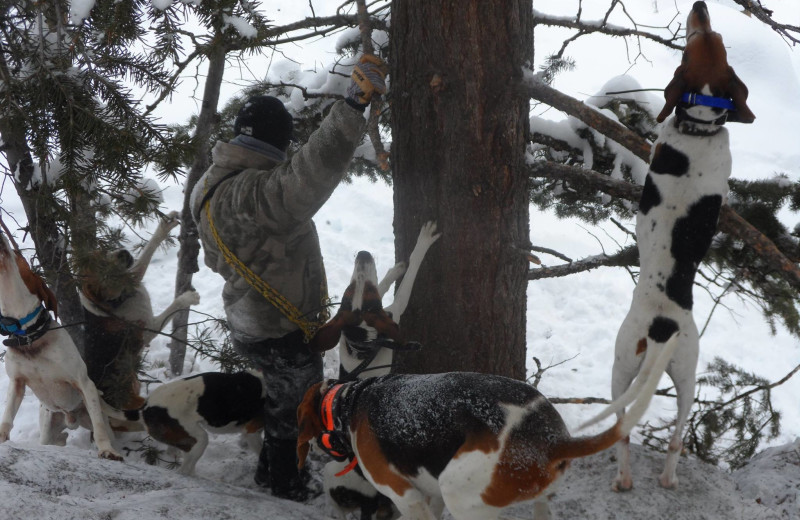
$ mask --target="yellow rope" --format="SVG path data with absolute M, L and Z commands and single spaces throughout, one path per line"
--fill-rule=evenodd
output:
M 217 245 L 225 260 L 234 270 L 240 276 L 252 287 L 262 295 L 288 319 L 299 327 L 304 332 L 304 342 L 309 342 L 319 327 L 326 321 L 329 314 L 326 306 L 320 314 L 320 321 L 317 322 L 306 320 L 300 310 L 296 308 L 293 304 L 250 269 L 224 244 L 213 222 L 209 201 L 205 201 L 205 209 L 209 227 Z M 325 276 L 323 271 L 322 289 L 321 293 L 323 304 L 327 304 L 327 292 Z

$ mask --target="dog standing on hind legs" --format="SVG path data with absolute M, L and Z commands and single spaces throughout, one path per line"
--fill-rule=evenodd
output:
M 144 350 L 153 338 L 165 327 L 178 311 L 200 303 L 199 294 L 193 290 L 187 291 L 180 295 L 159 315 L 154 315 L 149 294 L 142 281 L 156 249 L 169 237 L 169 232 L 179 224 L 178 212 L 171 212 L 163 218 L 137 259 L 126 249 L 120 249 L 107 254 L 100 252 L 98 261 L 104 264 L 98 268 L 81 269 L 82 285 L 80 295 L 86 321 L 86 342 L 84 356 L 89 374 L 108 403 L 119 409 L 136 409 L 144 403 L 144 398 L 140 397 L 140 386 L 136 372 Z
M 682 433 L 693 403 L 699 344 L 698 331 L 692 315 L 694 277 L 715 233 L 721 206 L 726 200 L 732 163 L 727 129 L 722 126 L 726 121 L 752 123 L 755 117 L 746 103 L 748 89 L 728 64 L 721 36 L 712 30 L 706 2 L 699 1 L 694 4 L 687 21 L 687 41 L 682 60 L 665 92 L 666 104 L 656 120 L 661 123 L 675 110 L 676 114 L 664 123 L 655 144 L 636 219 L 636 232 L 641 266 L 630 309 L 618 332 L 612 376 L 612 404 L 589 424 L 615 412 L 621 418 L 625 406 L 636 394 L 636 388 L 630 385 L 643 363 L 647 365 L 650 347 L 678 332 L 679 345 L 667 371 L 675 386 L 678 409 L 675 428 L 670 440 L 665 467 L 659 479 L 664 488 L 676 488 L 678 481 L 676 470 L 682 447 Z M 617 445 L 619 472 L 612 485 L 615 491 L 630 490 L 633 484 L 630 466 L 629 437 Z
M 340 361 L 339 380 L 351 380 L 388 374 L 391 370 L 394 348 L 413 348 L 411 343 L 406 343 L 399 329 L 399 322 L 409 302 L 413 285 L 423 259 L 431 245 L 440 237 L 435 222 L 427 222 L 422 227 L 408 263 L 399 263 L 392 267 L 379 282 L 375 262 L 370 252 L 362 251 L 357 254 L 350 285 L 346 288 L 338 314 L 321 328 L 311 342 L 312 349 L 324 351 L 333 348 L 338 342 Z M 326 464 L 323 477 L 325 493 L 331 516 L 344 520 L 348 511 L 360 510 L 360 520 L 385 520 L 395 516 L 391 501 L 365 480 L 359 468 L 349 468 L 346 456 Z M 398 286 L 391 304 L 383 309 L 382 298 L 389 289 L 402 276 L 402 280 Z

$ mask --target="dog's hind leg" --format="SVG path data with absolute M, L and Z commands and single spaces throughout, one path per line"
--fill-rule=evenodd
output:
M 196 464 L 204 452 L 208 444 L 208 433 L 202 427 L 197 424 L 189 425 L 182 425 L 188 434 L 196 440 L 196 442 L 189 451 L 184 454 L 182 464 L 178 472 L 184 475 L 194 475 Z
M 670 365 L 667 371 L 674 383 L 677 396 L 677 402 L 678 408 L 675 429 L 668 445 L 665 467 L 659 479 L 660 485 L 671 490 L 678 486 L 677 467 L 683 447 L 682 436 L 684 428 L 694 402 L 694 393 L 696 374 L 697 350 L 693 357 L 690 352 L 681 352 L 690 359 L 675 359 L 673 363 L 683 363 L 684 367 Z
M 39 415 L 40 445 L 52 445 L 63 446 L 66 444 L 67 434 L 64 430 L 66 426 L 65 415 L 63 412 L 55 412 L 48 409 L 40 403 Z
M 618 472 L 612 484 L 613 491 L 628 491 L 633 487 L 631 466 L 630 461 L 630 454 L 629 437 L 626 437 L 617 443 L 617 454 Z M 623 395 L 631 384 L 637 372 L 630 370 L 624 371 L 619 368 L 616 361 L 612 370 L 612 401 L 616 401 L 619 396 Z M 616 414 L 619 421 L 624 415 L 624 408 Z

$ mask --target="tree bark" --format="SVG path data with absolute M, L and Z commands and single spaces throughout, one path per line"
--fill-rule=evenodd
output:
M 533 51 L 532 12 L 529 1 L 432 0 L 425 2 L 397 0 L 393 3 L 391 51 L 395 250 L 398 260 L 407 260 L 423 222 L 434 219 L 443 234 L 425 258 L 401 324 L 408 338 L 423 342 L 423 351 L 396 355 L 398 372 L 428 373 L 459 370 L 500 374 L 523 380 L 525 373 L 527 263 L 525 255 L 529 249 L 529 216 L 528 181 L 524 161 L 529 102 L 515 87 L 521 81 L 523 65 L 531 63 Z
M 84 350 L 83 328 L 76 325 L 83 322 L 83 311 L 76 289 L 76 284 L 69 267 L 66 251 L 53 211 L 47 209 L 52 196 L 46 183 L 34 186 L 31 182 L 34 171 L 34 164 L 32 154 L 25 138 L 25 129 L 4 118 L 0 118 L 0 140 L 3 144 L 2 149 L 10 171 L 15 173 L 13 181 L 27 218 L 29 230 L 34 243 L 39 263 L 44 271 L 45 277 L 55 294 L 59 303 L 59 317 L 61 322 L 67 326 L 67 330 L 82 355 Z M 11 78 L 6 61 L 0 52 L 0 78 Z
M 175 297 L 192 288 L 193 274 L 199 270 L 198 261 L 200 246 L 197 227 L 191 212 L 190 199 L 192 191 L 198 180 L 210 165 L 210 137 L 218 123 L 217 111 L 224 72 L 227 49 L 224 43 L 220 42 L 211 49 L 208 56 L 209 62 L 202 103 L 194 138 L 197 146 L 194 161 L 189 172 L 184 189 L 184 200 L 181 216 L 181 225 L 178 240 L 179 244 L 178 267 L 176 275 Z M 169 344 L 170 353 L 169 362 L 172 375 L 182 375 L 186 351 L 189 310 L 177 312 L 173 320 L 172 339 Z

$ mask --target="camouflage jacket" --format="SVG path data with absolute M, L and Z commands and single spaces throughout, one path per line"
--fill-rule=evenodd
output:
M 223 243 L 245 265 L 313 321 L 319 312 L 325 281 L 324 270 L 318 237 L 312 218 L 329 197 L 342 178 L 363 133 L 365 120 L 361 112 L 340 101 L 333 105 L 329 114 L 303 147 L 288 161 L 278 162 L 275 158 L 235 144 L 217 142 L 212 151 L 213 164 L 198 181 L 191 196 L 192 212 L 197 222 L 204 253 L 205 264 L 225 279 L 222 296 L 229 326 L 238 340 L 248 342 L 280 337 L 298 328 L 233 270 L 221 253 L 211 232 L 205 207 L 200 207 L 204 194 L 219 182 L 216 190 L 208 201 L 214 225 Z M 235 170 L 243 170 L 229 179 L 218 182 Z

